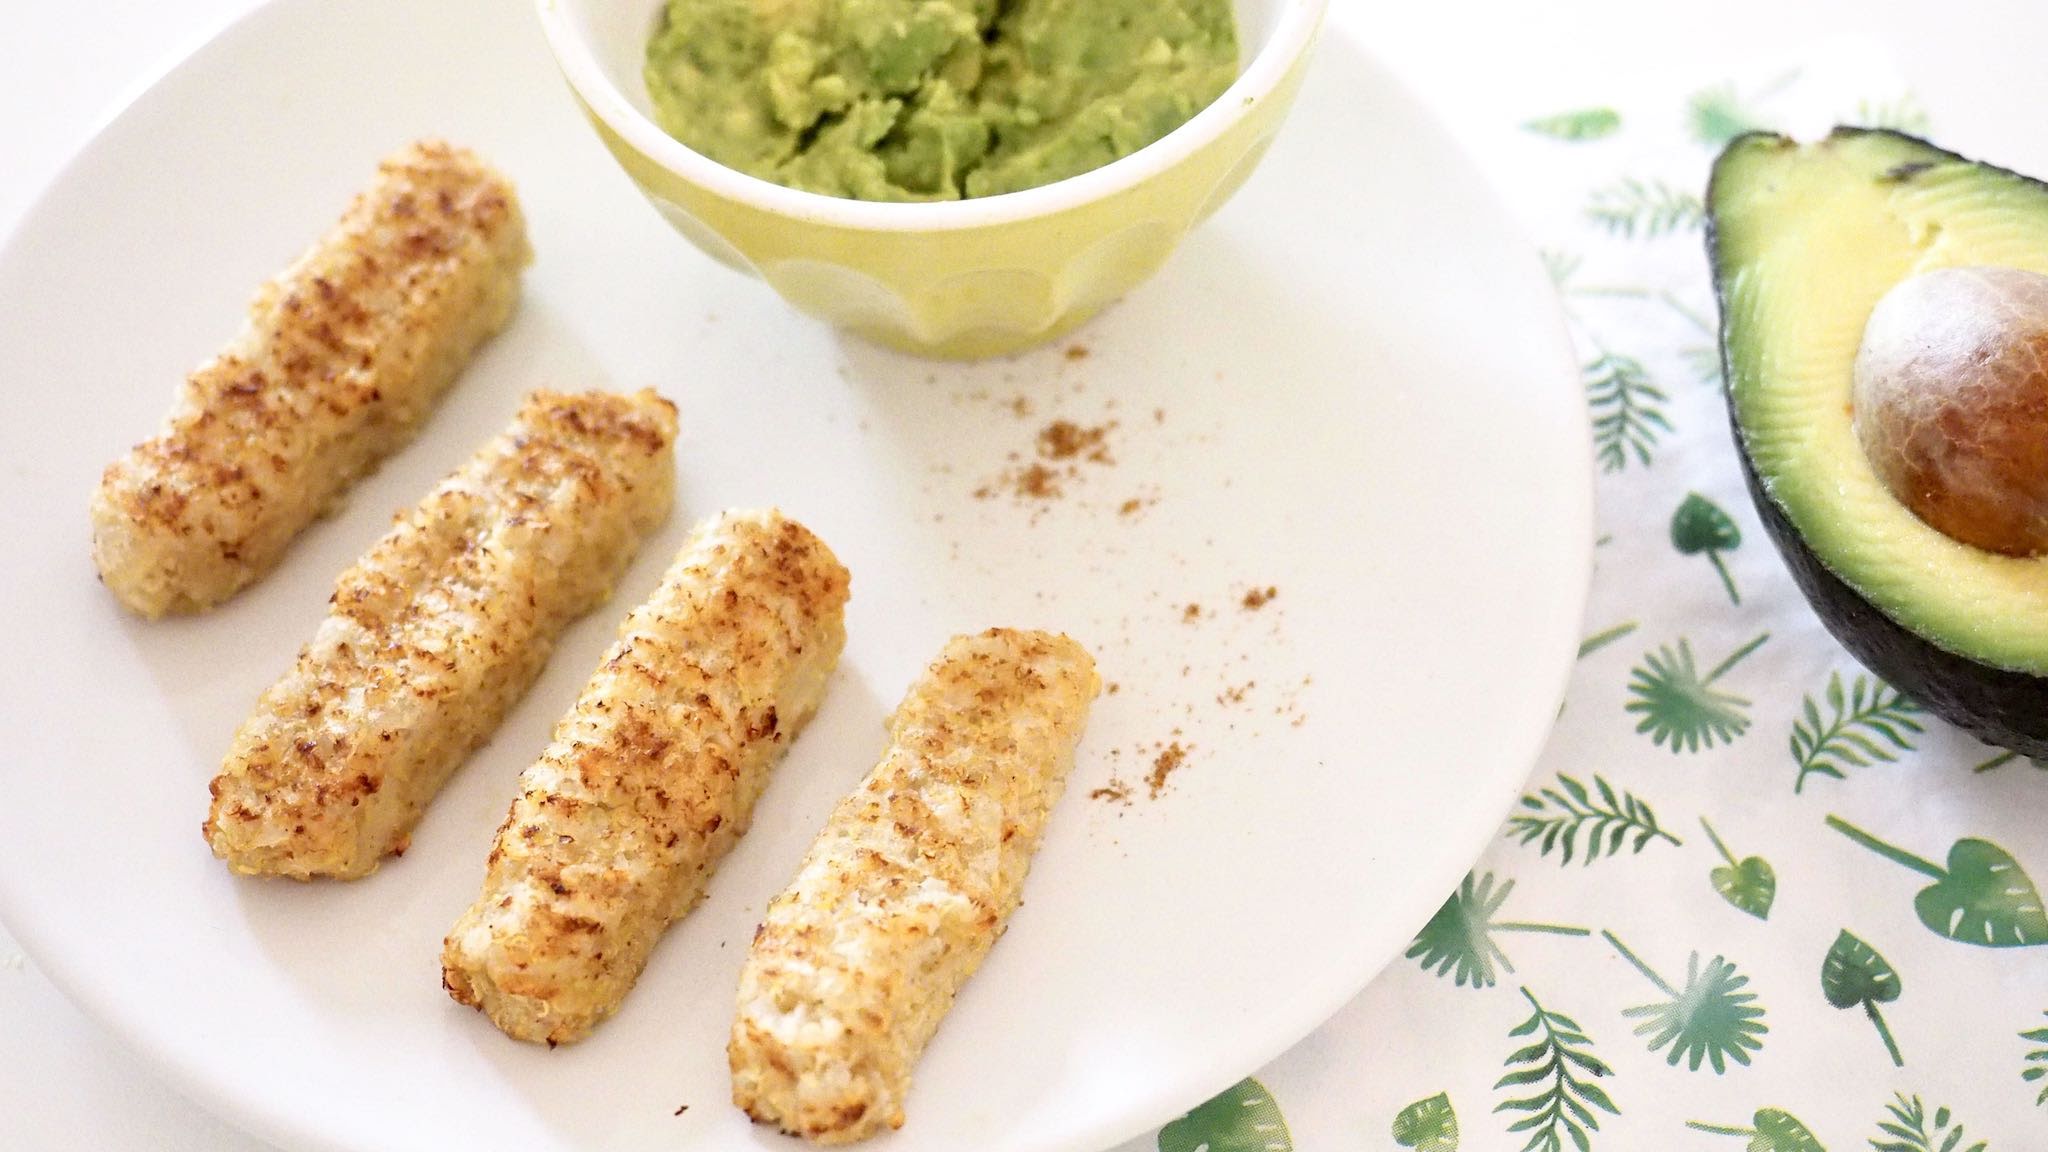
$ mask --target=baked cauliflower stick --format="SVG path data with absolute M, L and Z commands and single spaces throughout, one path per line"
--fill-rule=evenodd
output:
M 655 394 L 542 393 L 527 398 L 510 427 L 404 514 L 337 583 L 328 614 L 289 671 L 266 692 L 238 732 L 211 789 L 213 801 L 203 830 L 215 854 L 238 874 L 360 878 L 403 849 L 422 811 L 456 767 L 481 744 L 540 673 L 563 626 L 602 602 L 646 535 L 666 517 L 673 495 L 675 407 Z
M 516 305 L 521 270 L 532 260 L 520 208 L 511 184 L 467 150 L 428 140 L 413 144 L 381 162 L 375 179 L 324 237 L 256 295 L 241 334 L 189 376 L 161 430 L 107 468 L 90 504 L 94 559 L 104 583 L 126 607 L 146 617 L 201 611 L 216 605 L 275 568 L 296 535 L 335 504 L 350 485 L 410 439 L 481 342 L 504 326 Z
M 993 629 L 952 639 L 906 695 L 890 720 L 891 745 L 865 781 L 838 804 L 789 887 L 769 904 L 742 972 L 728 1052 L 735 1104 L 756 1120 L 824 1144 L 850 1143 L 902 1125 L 914 1066 L 966 980 L 976 971 L 1016 907 L 1047 816 L 1062 792 L 1099 678 L 1087 650 L 1064 635 Z
M 477 1007 L 511 1037 L 554 1045 L 579 1039 L 620 1007 L 664 931 L 702 899 L 713 871 L 748 828 L 754 805 L 775 765 L 816 710 L 843 646 L 849 575 L 826 545 L 803 526 L 775 511 L 726 512 L 696 528 L 651 598 L 626 617 L 616 640 L 537 762 L 528 768 L 489 857 L 482 893 L 445 938 L 443 984 L 456 1001 Z

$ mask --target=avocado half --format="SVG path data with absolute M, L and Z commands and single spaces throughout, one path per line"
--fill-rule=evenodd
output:
M 2007 266 L 2048 274 L 2048 184 L 1969 159 L 1893 131 L 1839 128 L 1823 141 L 1804 145 L 1774 134 L 1749 134 L 1733 140 L 1715 163 L 1708 193 L 1708 248 L 1721 314 L 1721 344 L 1735 443 L 1759 515 L 1802 590 L 1829 631 L 1867 667 L 1938 715 L 1994 744 L 2036 757 L 2048 756 L 2048 556 L 2012 557 L 1962 544 L 1921 521 L 1878 479 L 1852 427 L 1852 369 L 1872 307 L 1891 287 L 1915 273 L 1948 266 Z

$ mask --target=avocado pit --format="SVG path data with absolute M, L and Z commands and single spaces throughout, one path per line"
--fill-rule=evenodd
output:
M 2048 553 L 2048 276 L 2010 267 L 1936 268 L 1904 279 L 1880 298 L 1866 325 L 1853 372 L 1852 413 L 1857 438 L 1886 489 L 1920 519 L 1958 542 L 2020 558 Z

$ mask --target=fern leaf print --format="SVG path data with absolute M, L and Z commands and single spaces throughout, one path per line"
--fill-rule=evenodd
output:
M 1637 854 L 1657 839 L 1679 847 L 1683 842 L 1660 826 L 1654 808 L 1633 794 L 1613 788 L 1603 776 L 1594 775 L 1592 790 L 1576 777 L 1560 774 L 1554 784 L 1521 797 L 1519 810 L 1506 822 L 1505 835 L 1524 845 L 1537 844 L 1541 855 L 1550 856 L 1556 848 L 1560 865 L 1569 865 L 1576 854 L 1587 865 L 1604 855 L 1618 855 L 1624 847 Z
M 1823 697 L 1827 710 L 1825 717 L 1813 696 L 1806 697 L 1790 738 L 1791 753 L 1797 767 L 1794 791 L 1800 794 L 1811 776 L 1845 780 L 1847 771 L 1880 762 L 1892 763 L 1915 748 L 1915 739 L 1925 732 L 1920 705 L 1882 682 L 1858 673 L 1845 694 L 1840 672 L 1831 672 Z
M 1674 431 L 1665 411 L 1670 396 L 1651 381 L 1647 370 L 1638 359 L 1602 349 L 1581 368 L 1592 422 L 1596 459 L 1604 472 L 1623 472 L 1632 458 L 1640 466 L 1650 466 L 1661 437 Z
M 1597 1111 L 1619 1116 L 1619 1110 L 1597 1080 L 1611 1076 L 1613 1070 L 1593 1053 L 1593 1042 L 1573 1018 L 1545 1008 L 1526 986 L 1520 991 L 1533 1010 L 1532 1015 L 1509 1032 L 1511 1038 L 1530 1040 L 1503 1061 L 1507 1071 L 1496 1081 L 1495 1089 L 1532 1090 L 1528 1095 L 1514 1095 L 1496 1105 L 1493 1112 L 1519 1115 L 1508 1127 L 1509 1135 L 1527 1137 L 1521 1152 L 1562 1152 L 1567 1142 L 1583 1152 L 1590 1147 L 1590 1134 L 1600 1129 Z
M 1699 230 L 1705 221 L 1705 207 L 1697 194 L 1657 180 L 1651 181 L 1625 178 L 1595 192 L 1585 210 L 1586 217 L 1612 234 L 1627 238 L 1653 239 L 1675 233 Z
M 2048 1081 L 2048 1057 L 2048 1025 L 2021 1032 L 2019 1036 L 2031 1046 L 2024 1058 L 2022 1079 L 2029 1084 L 2043 1083 L 2035 1099 L 2036 1106 L 2048 1106 Z
M 1886 1105 L 1886 1118 L 1878 1123 L 1879 1135 L 1868 1142 L 1875 1152 L 1988 1152 L 1988 1141 L 1966 1143 L 1967 1137 L 1962 1126 L 1954 1121 L 1948 1108 L 1941 1107 L 1929 1112 L 1921 1097 L 1895 1093 L 1895 1101 Z

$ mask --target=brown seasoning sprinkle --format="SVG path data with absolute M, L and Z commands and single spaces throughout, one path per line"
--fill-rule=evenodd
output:
M 1113 777 L 1107 785 L 1095 789 L 1088 794 L 1090 798 L 1107 802 L 1129 805 L 1131 793 L 1129 786 L 1119 779 Z
M 1147 779 L 1151 798 L 1156 799 L 1161 795 L 1170 776 L 1184 764 L 1187 749 L 1176 740 L 1164 748 L 1153 761 L 1153 767 Z
M 1052 499 L 1061 495 L 1058 473 L 1036 462 L 1018 473 L 1015 483 L 1015 490 L 1019 495 L 1034 499 Z
M 1115 420 L 1097 426 L 1083 426 L 1069 420 L 1061 419 L 1050 422 L 1039 430 L 1036 439 L 1038 455 L 1051 460 L 1066 460 L 1084 458 L 1091 462 L 1108 465 L 1115 463 L 1108 451 L 1106 436 L 1117 426 Z

